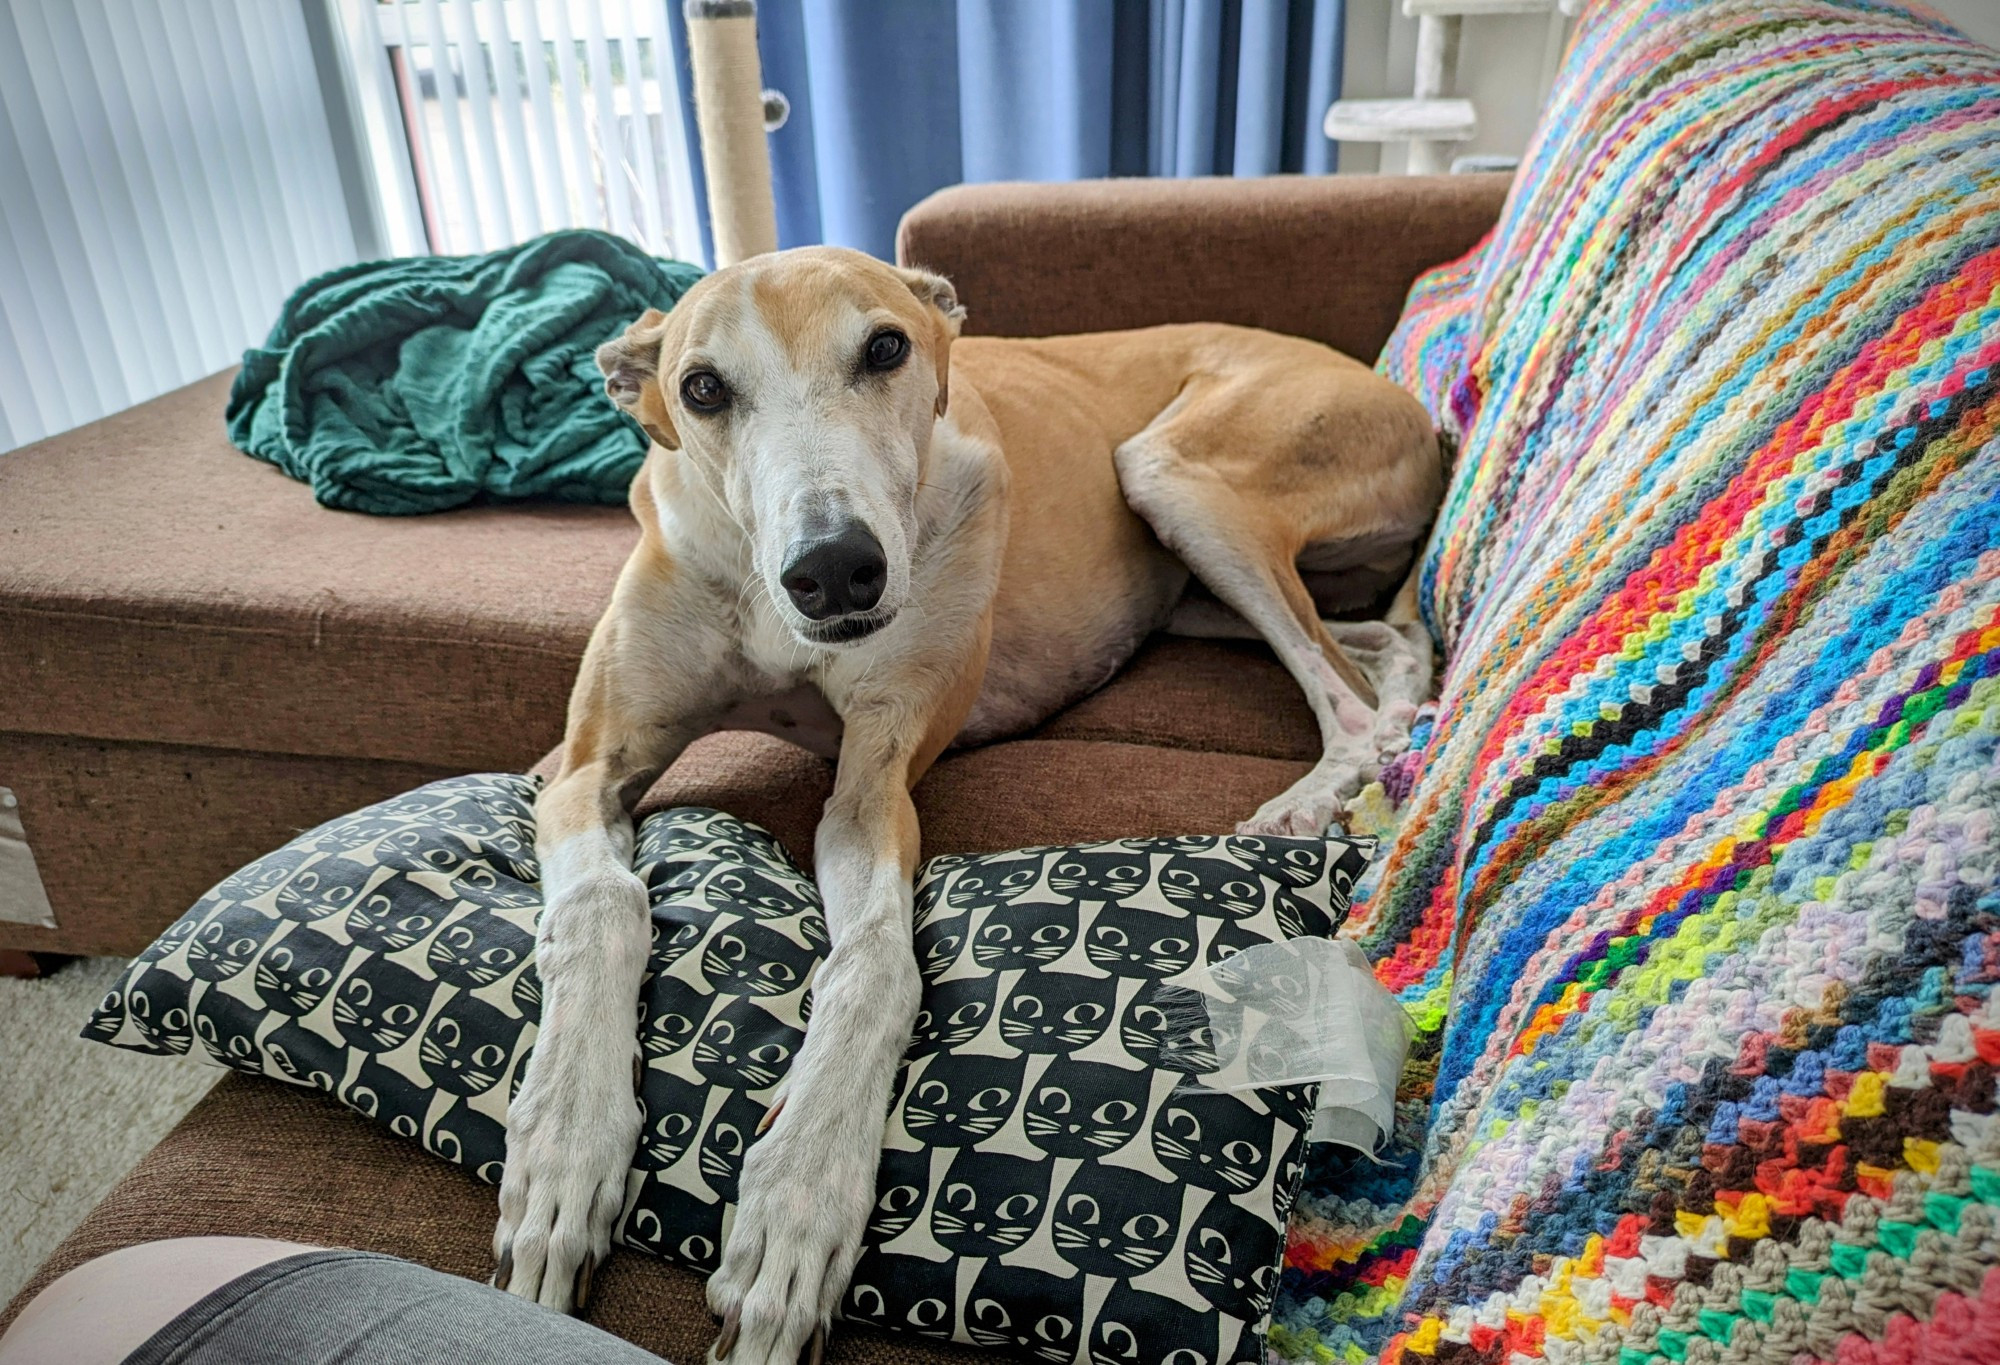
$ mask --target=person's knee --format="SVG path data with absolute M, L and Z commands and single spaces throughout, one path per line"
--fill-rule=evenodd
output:
M 0 1365 L 115 1365 L 185 1310 L 217 1288 L 262 1265 L 317 1248 L 273 1239 L 227 1237 L 191 1237 L 136 1244 L 115 1250 L 77 1266 L 49 1284 L 27 1304 L 0 1342 Z

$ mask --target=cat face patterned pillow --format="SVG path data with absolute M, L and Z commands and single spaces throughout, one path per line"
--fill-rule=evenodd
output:
M 919 875 L 915 940 L 926 987 L 886 1128 L 877 1202 L 842 1316 L 1048 1361 L 1157 1361 L 1207 1365 L 1258 1358 L 1313 1098 L 1309 1087 L 1223 1095 L 1186 1091 L 1182 1081 L 1215 1063 L 1202 1034 L 1166 1008 L 1169 977 L 1259 944 L 1334 931 L 1370 849 L 1367 840 L 1220 838 L 1142 840 L 932 860 Z M 439 782 L 320 827 L 219 884 L 134 962 L 85 1028 L 85 1037 L 146 1052 L 204 1053 L 224 1065 L 319 1089 L 492 1182 L 502 1171 L 506 1112 L 539 1016 L 532 778 L 488 774 Z M 634 863 L 650 897 L 654 945 L 640 1004 L 644 1123 L 618 1239 L 703 1272 L 716 1267 L 746 1149 L 809 1025 L 812 976 L 828 944 L 816 888 L 766 832 L 714 811 L 680 809 L 652 815 L 638 829 Z
M 1262 944 L 1334 932 L 1370 850 L 1365 840 L 1204 837 L 1135 840 L 931 860 L 918 877 L 914 938 L 926 989 L 886 1130 L 877 1208 L 842 1308 L 843 1317 L 1055 1362 L 1174 1362 L 1179 1365 L 1258 1360 L 1314 1100 L 1312 1086 L 1219 1095 L 1186 1089 L 1188 1078 L 1217 1065 L 1204 1032 L 1169 1004 L 1174 976 Z

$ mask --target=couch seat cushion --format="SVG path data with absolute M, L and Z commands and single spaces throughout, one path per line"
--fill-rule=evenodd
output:
M 17 451 L 0 460 L 0 679 L 0 730 L 414 762 L 463 768 L 522 767 L 557 738 L 579 654 L 637 532 L 626 509 L 599 507 L 480 507 L 416 518 L 380 518 L 323 509 L 307 488 L 229 446 L 220 419 L 230 376 L 220 374 L 100 422 Z
M 1215 641 L 1154 635 L 1109 684 L 1058 714 L 1033 733 L 1040 739 L 1109 740 L 1312 762 L 1323 752 L 1318 728 L 1300 688 L 1262 641 Z

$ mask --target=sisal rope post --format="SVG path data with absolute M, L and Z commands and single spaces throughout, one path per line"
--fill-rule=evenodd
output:
M 716 265 L 720 268 L 778 247 L 756 32 L 755 0 L 683 0 L 694 80 L 698 129 L 703 158 Z

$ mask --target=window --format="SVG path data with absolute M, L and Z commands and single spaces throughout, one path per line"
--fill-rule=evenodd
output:
M 154 0 L 0 0 L 0 452 L 96 419 L 230 366 L 266 332 L 286 295 L 306 278 L 356 260 L 357 244 L 303 5 L 240 0 L 164 5 Z
M 655 254 L 700 259 L 700 241 L 677 67 L 664 0 L 337 0 L 362 154 L 372 173 L 386 245 L 395 254 L 461 254 L 502 248 L 559 227 L 590 227 L 611 230 Z

